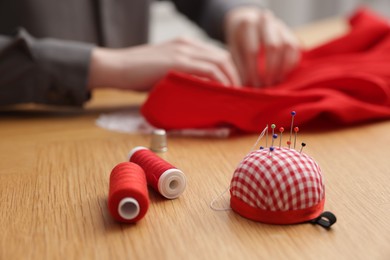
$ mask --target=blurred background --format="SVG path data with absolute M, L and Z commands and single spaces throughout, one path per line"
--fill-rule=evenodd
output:
M 295 28 L 311 22 L 337 16 L 346 16 L 353 12 L 359 6 L 365 5 L 379 13 L 390 18 L 390 0 L 266 0 L 265 2 L 270 9 L 290 27 Z M 184 16 L 176 12 L 174 7 L 170 1 L 154 2 L 152 8 L 152 18 L 150 26 L 150 42 L 155 43 L 171 39 L 181 35 L 192 36 L 205 39 L 212 41 L 208 39 L 204 32 L 199 29 Z

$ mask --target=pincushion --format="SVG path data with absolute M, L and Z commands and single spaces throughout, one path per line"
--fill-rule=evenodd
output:
M 231 201 L 231 206 L 234 211 L 247 218 L 257 221 L 274 224 L 288 224 L 304 222 L 317 218 L 322 213 L 325 199 L 325 190 L 320 167 L 313 159 L 304 153 L 288 148 L 278 147 L 271 151 L 267 148 L 250 152 L 242 161 L 234 172 L 230 187 Z

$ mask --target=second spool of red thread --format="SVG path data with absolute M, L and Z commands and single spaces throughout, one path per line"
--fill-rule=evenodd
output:
M 180 196 L 184 192 L 186 185 L 186 178 L 183 172 L 161 158 L 159 157 L 146 147 L 138 146 L 131 150 L 129 154 L 129 161 L 137 164 L 143 168 L 145 172 L 148 184 L 166 198 L 170 199 L 174 199 Z

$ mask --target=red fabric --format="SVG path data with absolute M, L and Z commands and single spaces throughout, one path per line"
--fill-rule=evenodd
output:
M 313 159 L 304 153 L 301 153 L 293 149 L 282 147 L 275 147 L 275 150 L 271 152 L 268 148 L 253 151 L 246 156 L 238 166 L 233 175 L 230 186 L 231 202 L 232 209 L 242 216 L 254 220 L 274 224 L 287 224 L 304 222 L 318 217 L 322 213 L 325 197 L 325 189 L 320 167 Z
M 289 76 L 284 82 L 267 89 L 239 88 L 227 88 L 212 82 L 206 82 L 188 75 L 173 72 L 169 74 L 158 83 L 149 95 L 141 110 L 146 119 L 154 126 L 169 130 L 191 128 L 211 128 L 221 126 L 231 126 L 245 132 L 259 132 L 266 124 L 271 122 L 280 125 L 289 125 L 291 111 L 297 111 L 299 118 L 298 125 L 313 126 L 321 126 L 325 123 L 330 126 L 348 125 L 376 120 L 390 119 L 390 28 L 388 22 L 366 9 L 359 9 L 349 20 L 352 29 L 345 35 L 328 43 L 303 53 L 302 63 Z
M 230 204 L 233 210 L 239 214 L 243 217 L 253 220 L 269 224 L 278 224 L 282 225 L 303 223 L 304 222 L 312 220 L 318 217 L 323 211 L 325 200 L 324 198 L 320 203 L 313 206 L 309 208 L 297 210 L 283 211 L 273 211 L 265 210 L 251 206 L 236 197 L 231 197 Z

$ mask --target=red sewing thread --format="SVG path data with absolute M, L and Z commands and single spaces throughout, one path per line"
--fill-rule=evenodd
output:
M 123 162 L 114 167 L 111 173 L 110 178 L 108 202 L 108 208 L 113 218 L 118 221 L 128 223 L 134 223 L 143 218 L 149 207 L 149 200 L 146 177 L 143 169 L 137 164 L 129 162 Z
M 163 196 L 169 199 L 173 199 L 181 195 L 184 190 L 186 186 L 186 179 L 184 173 L 180 170 L 176 168 L 155 154 L 146 147 L 138 146 L 131 150 L 129 154 L 129 161 L 135 163 L 139 165 L 144 169 L 146 176 L 148 184 L 161 194 Z

